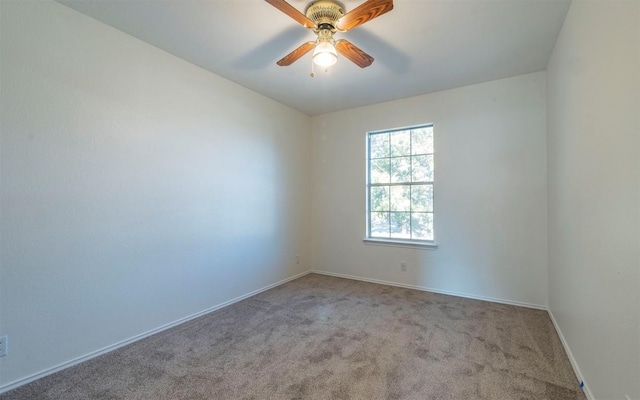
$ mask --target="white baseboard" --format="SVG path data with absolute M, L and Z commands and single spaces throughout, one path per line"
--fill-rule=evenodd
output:
M 536 309 L 548 311 L 547 306 L 522 302 L 495 298 L 482 296 L 472 295 L 464 293 L 455 292 L 420 286 L 400 283 L 396 282 L 374 279 L 336 273 L 314 269 L 310 272 L 319 274 L 349 279 L 381 284 L 412 289 L 434 293 L 449 295 L 466 298 L 504 304 Z
M 0 386 L 0 394 L 17 388 L 21 386 L 54 373 L 73 366 L 132 343 L 220 309 L 255 295 L 311 273 L 381 284 L 461 297 L 544 310 L 547 311 L 557 332 L 576 375 L 578 381 L 584 381 L 578 365 L 549 307 L 539 305 L 480 296 L 471 295 L 419 286 L 342 274 L 313 269 L 293 276 L 225 302 L 156 328 L 95 351 L 9 383 L 4 385 Z M 583 388 L 588 400 L 596 400 L 591 392 L 586 381 Z
M 306 271 L 238 297 L 172 322 L 161 326 L 92 352 L 28 376 L 0 386 L 0 394 L 17 388 L 21 386 L 54 373 L 73 366 L 96 357 L 132 343 L 189 321 L 212 312 L 228 306 L 255 295 L 311 273 L 311 271 Z
M 588 400 L 596 400 L 588 385 L 585 381 L 578 365 L 563 335 L 561 330 L 550 309 L 546 306 L 539 305 L 488 297 L 471 295 L 463 293 L 454 292 L 407 284 L 368 278 L 330 272 L 313 269 L 312 273 L 349 279 L 382 284 L 393 286 L 406 288 L 435 293 L 486 301 L 537 309 L 547 311 L 569 359 L 578 381 L 584 383 L 583 390 Z
M 584 386 L 582 388 L 588 400 L 596 400 L 590 389 L 587 382 L 586 383 L 584 379 L 577 362 L 571 351 L 567 342 L 550 308 L 547 311 L 558 335 L 571 364 L 575 374 L 578 382 L 583 382 Z

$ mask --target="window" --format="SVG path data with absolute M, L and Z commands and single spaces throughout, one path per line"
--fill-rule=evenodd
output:
M 434 147 L 433 124 L 367 133 L 367 235 L 366 240 L 412 244 L 435 245 L 434 240 Z

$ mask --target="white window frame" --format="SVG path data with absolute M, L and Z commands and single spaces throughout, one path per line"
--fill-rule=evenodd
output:
M 375 134 L 390 133 L 428 127 L 434 127 L 433 123 L 422 124 L 397 128 L 377 130 L 366 132 L 365 139 L 366 145 L 365 164 L 365 196 L 366 200 L 365 215 L 365 237 L 362 241 L 366 244 L 407 247 L 414 247 L 434 250 L 438 248 L 436 241 L 436 190 L 435 167 L 435 131 L 433 135 L 434 145 L 433 155 L 434 163 L 433 169 L 434 173 L 433 181 L 429 182 L 432 186 L 433 190 L 433 207 L 432 211 L 433 217 L 433 240 L 424 240 L 400 238 L 371 237 L 370 215 L 371 203 L 370 194 L 370 190 L 373 185 L 370 181 L 371 166 L 370 153 L 370 137 Z

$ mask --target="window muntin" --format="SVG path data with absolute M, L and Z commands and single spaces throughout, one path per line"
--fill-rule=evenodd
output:
M 434 239 L 434 153 L 433 124 L 405 128 L 371 132 L 367 133 L 367 239 L 423 243 L 433 243 Z

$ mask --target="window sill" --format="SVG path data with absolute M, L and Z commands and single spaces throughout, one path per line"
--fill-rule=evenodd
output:
M 427 250 L 438 250 L 438 245 L 434 242 L 426 242 L 408 241 L 388 239 L 366 238 L 362 241 L 368 245 L 377 245 L 399 247 L 405 247 L 422 249 Z

